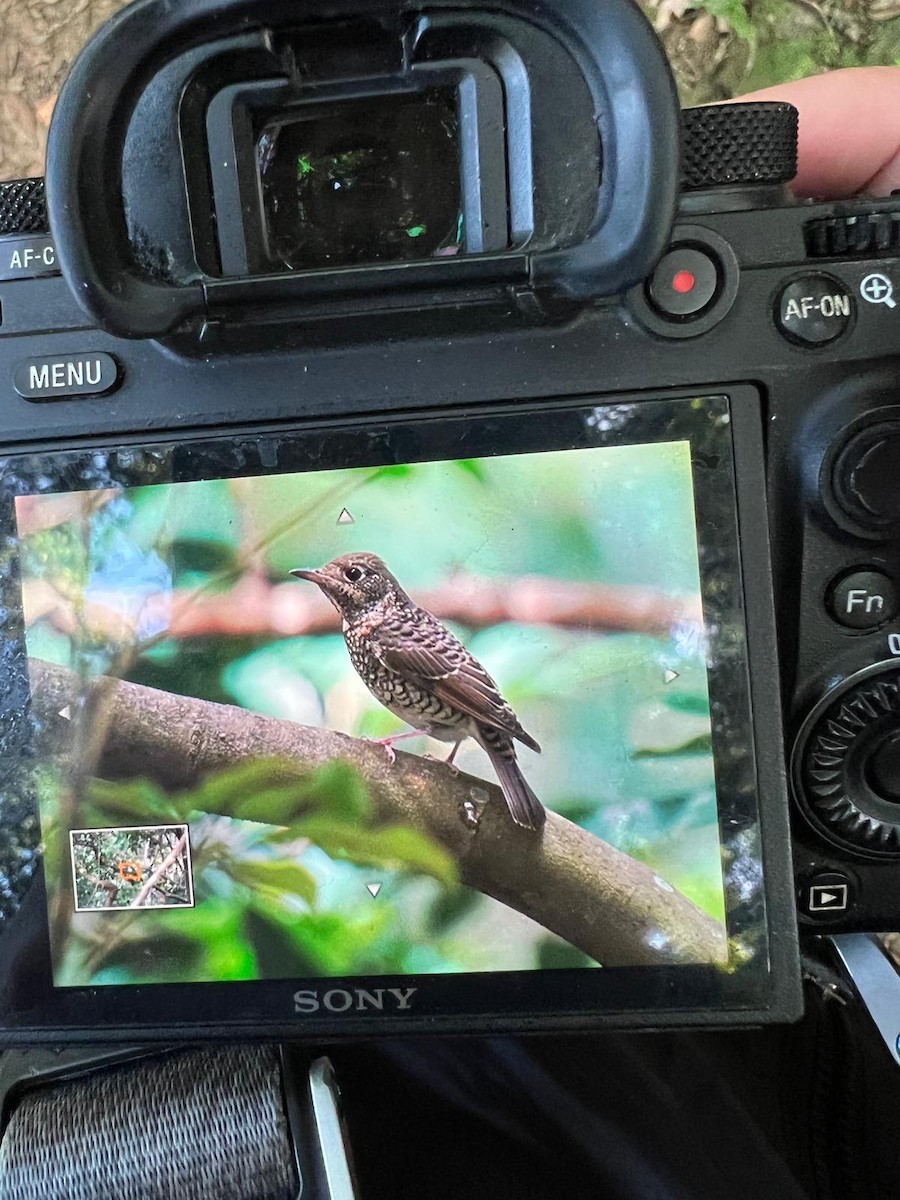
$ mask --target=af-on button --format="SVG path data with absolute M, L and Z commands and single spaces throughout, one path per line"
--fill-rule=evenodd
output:
M 855 312 L 855 299 L 840 280 L 826 274 L 807 274 L 792 280 L 781 291 L 775 305 L 775 323 L 784 337 L 795 344 L 811 347 L 820 347 L 831 343 L 847 329 Z

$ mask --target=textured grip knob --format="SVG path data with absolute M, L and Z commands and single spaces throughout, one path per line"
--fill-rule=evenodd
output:
M 690 108 L 683 111 L 683 136 L 682 191 L 694 191 L 713 187 L 784 183 L 794 178 L 797 168 L 798 112 L 791 104 L 772 102 L 750 102 Z
M 0 183 L 0 236 L 23 234 L 45 234 L 49 231 L 44 182 L 44 178 L 27 178 Z
M 872 667 L 851 678 L 824 698 L 807 720 L 800 735 L 794 757 L 794 783 L 799 799 L 815 823 L 835 842 L 878 857 L 900 855 L 900 780 L 897 776 L 900 723 L 900 664 L 893 662 Z

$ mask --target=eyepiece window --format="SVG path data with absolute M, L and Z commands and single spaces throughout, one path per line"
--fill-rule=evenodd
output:
M 456 255 L 465 247 L 460 148 L 460 123 L 457 88 L 431 88 L 423 91 L 352 98 L 276 115 L 265 124 L 257 140 L 257 159 L 267 255 L 273 267 L 307 270 L 385 262 L 401 262 Z

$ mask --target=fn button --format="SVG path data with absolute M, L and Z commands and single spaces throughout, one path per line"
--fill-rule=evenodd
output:
M 886 574 L 872 570 L 864 570 L 851 573 L 840 578 L 829 590 L 828 604 L 831 614 L 835 620 L 846 627 L 860 630 L 876 628 L 896 615 L 897 609 L 897 591 L 893 582 Z

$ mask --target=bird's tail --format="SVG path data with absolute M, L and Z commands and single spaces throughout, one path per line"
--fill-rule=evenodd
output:
M 546 810 L 525 779 L 517 762 L 512 744 L 502 747 L 494 745 L 486 739 L 483 745 L 489 756 L 500 783 L 507 806 L 513 821 L 520 826 L 537 832 L 543 828 L 546 820 Z

